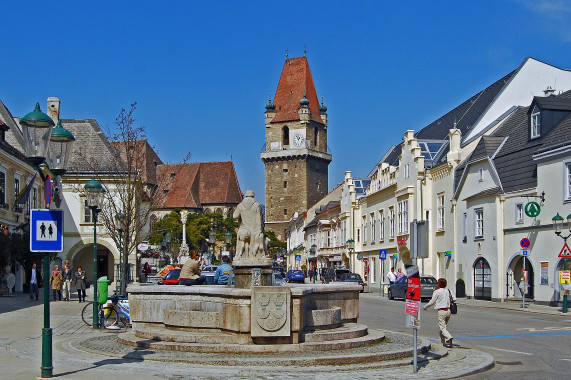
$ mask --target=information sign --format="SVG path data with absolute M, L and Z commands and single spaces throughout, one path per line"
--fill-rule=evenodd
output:
M 31 211 L 30 226 L 30 251 L 35 252 L 63 252 L 63 210 L 32 209 Z
M 379 252 L 379 259 L 382 260 L 386 260 L 387 256 L 387 250 L 385 249 L 380 249 Z
M 407 299 L 406 301 L 405 310 L 405 314 L 411 315 L 418 316 L 420 308 L 420 301 L 411 300 Z
M 521 252 L 521 256 L 522 256 L 526 257 L 530 255 L 530 250 L 526 249 L 522 249 Z
M 301 255 L 295 255 L 295 261 L 301 261 Z
M 566 283 L 570 283 L 571 281 L 571 271 L 567 270 L 565 271 L 559 271 L 559 282 L 563 284 Z

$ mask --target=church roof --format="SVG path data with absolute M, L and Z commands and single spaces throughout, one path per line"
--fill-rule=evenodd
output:
M 158 202 L 157 208 L 201 208 L 205 205 L 228 204 L 237 204 L 241 202 L 242 195 L 233 164 L 230 160 L 223 162 L 209 162 L 161 165 L 157 167 L 157 175 L 164 184 L 164 188 L 159 189 Z
M 300 107 L 300 100 L 305 96 L 309 101 L 309 106 L 312 120 L 324 124 L 320 116 L 320 107 L 314 84 L 307 59 L 306 57 L 286 58 L 273 102 L 276 108 L 276 116 L 272 119 L 271 123 L 300 120 L 298 110 Z

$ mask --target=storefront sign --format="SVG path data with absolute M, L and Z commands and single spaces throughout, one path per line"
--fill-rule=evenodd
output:
M 536 202 L 531 201 L 527 203 L 524 208 L 525 214 L 529 217 L 537 217 L 540 213 L 540 209 L 541 211 L 540 205 Z

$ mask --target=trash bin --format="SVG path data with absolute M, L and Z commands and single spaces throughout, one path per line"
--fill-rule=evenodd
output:
M 97 283 L 98 287 L 98 303 L 100 304 L 104 304 L 107 302 L 108 292 L 108 287 L 111 282 L 108 278 L 107 276 L 103 276 L 98 279 Z

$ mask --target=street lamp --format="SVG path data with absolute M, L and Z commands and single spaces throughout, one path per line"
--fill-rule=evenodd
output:
M 119 281 L 116 280 L 116 290 L 122 297 L 124 293 L 123 290 L 124 286 L 123 285 L 125 280 L 123 277 L 123 272 L 124 272 L 122 263 L 122 259 L 123 243 L 122 236 L 124 223 L 127 217 L 124 213 L 120 212 L 115 215 L 115 219 L 119 227 L 117 230 L 119 234 L 119 268 L 118 273 Z M 118 289 L 119 282 L 120 280 L 121 285 L 120 289 Z
M 43 182 L 48 179 L 40 166 L 41 164 L 49 171 L 48 165 L 43 165 L 50 152 L 53 154 L 53 159 L 49 160 L 56 177 L 64 174 L 71 150 L 71 144 L 75 139 L 71 133 L 64 128 L 58 122 L 58 128 L 53 128 L 54 124 L 53 120 L 47 115 L 40 110 L 39 103 L 36 104 L 34 111 L 30 112 L 20 119 L 24 140 L 24 148 L 27 159 L 34 168 L 40 175 Z M 44 327 L 42 330 L 42 356 L 41 377 L 52 377 L 52 331 L 50 323 L 49 286 L 44 285 Z M 49 252 L 44 252 L 44 279 L 50 278 L 49 267 Z M 49 198 L 46 203 L 48 209 L 51 202 Z M 54 162 L 59 162 L 55 166 Z
M 210 254 L 210 260 L 209 264 L 212 264 L 213 258 L 213 257 L 215 254 L 215 250 L 216 234 L 213 230 L 209 235 L 209 239 L 212 245 L 212 250 Z
M 93 226 L 94 230 L 93 259 L 93 290 L 94 294 L 93 311 L 93 328 L 95 329 L 99 328 L 98 311 L 97 286 L 97 221 L 98 215 L 101 210 L 100 206 L 103 205 L 105 190 L 101 184 L 93 176 L 92 179 L 85 184 L 85 188 L 87 200 L 87 205 L 92 211 Z
M 552 221 L 555 234 L 563 239 L 566 245 L 568 239 L 571 235 L 571 213 L 567 217 L 567 227 L 570 233 L 566 236 L 561 236 L 564 219 L 557 213 L 555 217 L 552 218 Z M 567 314 L 568 310 L 568 302 L 567 291 L 565 290 L 563 295 L 563 299 L 562 312 Z M 563 270 L 567 270 L 567 259 L 565 256 L 563 259 Z
M 225 235 L 225 238 L 226 248 L 228 252 L 228 255 L 230 255 L 230 247 L 232 239 L 232 233 L 228 231 Z

